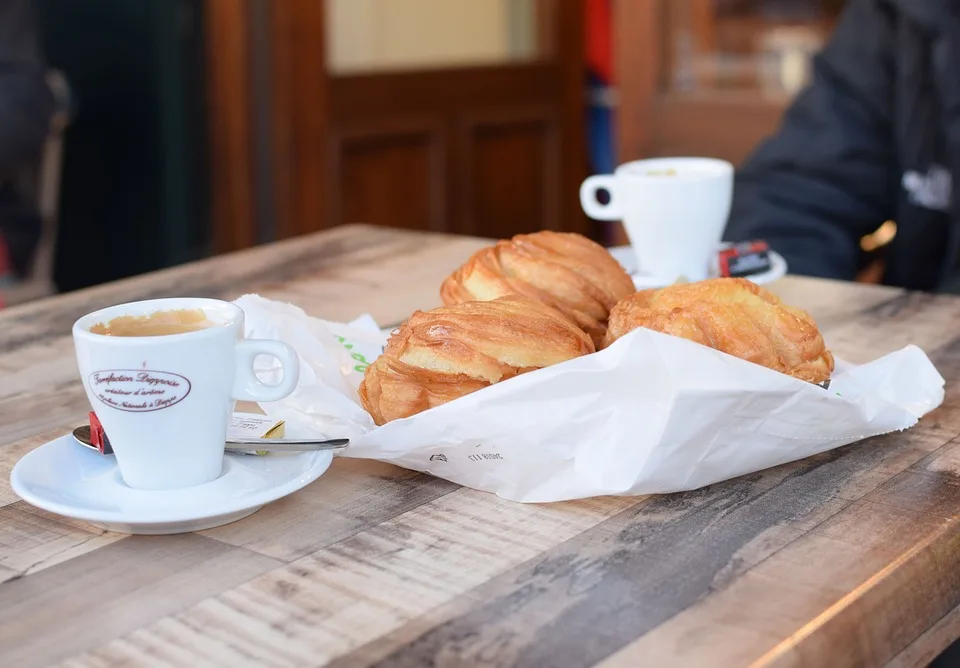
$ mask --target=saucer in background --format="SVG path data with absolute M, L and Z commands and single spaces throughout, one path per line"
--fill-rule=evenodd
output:
M 627 245 L 608 248 L 609 252 L 625 269 L 634 281 L 634 285 L 639 289 L 664 287 L 674 283 L 677 277 L 668 278 L 649 276 L 638 272 L 637 259 L 632 247 Z M 744 277 L 757 284 L 767 284 L 784 277 L 788 270 L 787 261 L 778 253 L 769 249 L 768 256 L 772 266 L 766 271 Z M 718 247 L 718 252 L 731 245 L 726 243 Z M 710 277 L 716 277 L 717 273 L 712 273 Z

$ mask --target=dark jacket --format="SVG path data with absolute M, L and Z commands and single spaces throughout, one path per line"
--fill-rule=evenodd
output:
M 887 250 L 886 283 L 917 289 L 941 289 L 956 272 L 960 239 L 960 197 L 951 192 L 951 184 L 960 185 L 960 3 L 955 0 L 850 0 L 828 45 L 815 60 L 813 81 L 788 110 L 777 133 L 759 147 L 737 175 L 734 203 L 726 234 L 728 240 L 765 239 L 786 258 L 792 273 L 852 280 L 862 259 L 858 240 L 888 220 L 895 220 L 899 231 Z
M 14 183 L 20 171 L 36 163 L 49 128 L 50 119 L 54 108 L 54 100 L 45 82 L 45 72 L 39 52 L 37 32 L 30 0 L 0 0 L 0 242 L 5 246 L 16 271 L 22 274 L 27 268 L 34 248 L 40 235 L 41 225 L 32 202 L 26 200 L 15 190 Z

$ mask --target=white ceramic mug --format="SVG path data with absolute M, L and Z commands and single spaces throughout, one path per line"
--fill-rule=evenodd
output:
M 580 199 L 584 212 L 595 220 L 621 220 L 638 261 L 640 273 L 670 282 L 681 276 L 691 281 L 702 280 L 708 276 L 711 258 L 717 252 L 732 203 L 734 167 L 728 162 L 710 158 L 659 158 L 625 163 L 616 169 L 614 174 L 589 176 L 580 187 Z M 607 190 L 609 200 L 605 205 L 596 199 L 599 190 Z
M 277 401 L 295 390 L 299 377 L 299 359 L 293 348 L 275 340 L 244 340 L 244 311 L 234 304 L 214 299 L 177 298 L 136 302 L 114 306 L 83 316 L 72 326 L 80 374 L 87 396 L 111 442 L 123 480 L 131 488 L 155 490 L 189 487 L 216 479 L 222 472 L 227 426 L 236 400 Z M 185 309 L 201 309 L 214 326 L 195 331 L 159 336 L 109 336 L 90 332 L 94 326 L 124 315 L 147 315 L 158 312 Z M 283 366 L 283 378 L 276 386 L 260 382 L 254 371 L 254 359 L 259 355 L 275 356 Z

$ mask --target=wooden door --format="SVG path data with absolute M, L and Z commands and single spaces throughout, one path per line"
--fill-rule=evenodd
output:
M 351 222 L 499 237 L 540 229 L 587 231 L 589 225 L 579 209 L 577 190 L 586 170 L 583 119 L 584 94 L 583 3 L 573 0 L 260 0 L 207 0 L 213 208 L 219 251 Z

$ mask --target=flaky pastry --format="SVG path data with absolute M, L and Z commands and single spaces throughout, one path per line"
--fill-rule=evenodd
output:
M 778 297 L 750 281 L 740 278 L 716 278 L 693 283 L 673 285 L 665 288 L 641 291 L 619 302 L 611 312 L 604 347 L 636 328 L 642 327 L 685 338 L 735 356 L 812 383 L 821 383 L 829 379 L 834 367 L 834 358 L 826 348 L 821 334 L 813 319 L 804 311 L 783 304 Z
M 479 251 L 443 282 L 440 297 L 448 305 L 477 300 L 489 300 L 509 294 L 517 294 L 541 301 L 560 310 L 590 335 L 596 346 L 602 341 L 610 309 L 621 299 L 636 291 L 633 282 L 621 265 L 600 245 L 579 234 L 542 231 L 531 234 L 519 235 Z
M 369 366 L 359 388 L 360 401 L 378 425 L 415 414 L 525 372 L 549 366 L 596 351 L 593 342 L 583 331 L 554 309 L 534 300 L 517 296 L 509 296 L 486 302 L 471 302 L 415 313 L 392 334 L 382 355 Z

